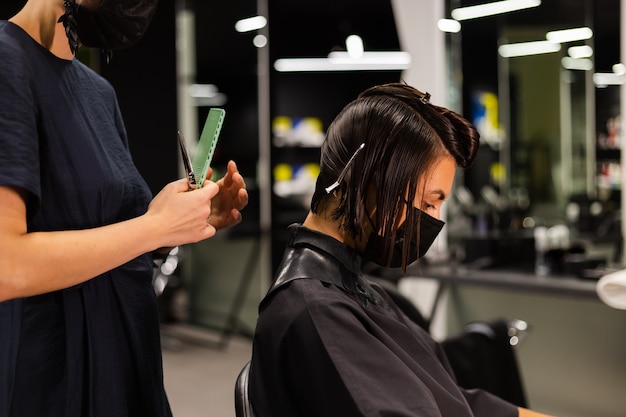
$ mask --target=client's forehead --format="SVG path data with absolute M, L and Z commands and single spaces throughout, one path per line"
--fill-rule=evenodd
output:
M 444 200 L 450 194 L 457 166 L 455 160 L 450 155 L 446 155 L 437 158 L 432 165 L 419 180 L 416 192 L 416 198 L 430 198 Z

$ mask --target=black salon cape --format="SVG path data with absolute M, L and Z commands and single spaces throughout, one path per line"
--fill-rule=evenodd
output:
M 171 413 L 163 384 L 157 303 L 152 284 L 152 257 L 148 253 L 80 285 L 54 292 L 0 303 L 0 417 L 170 417 Z M 53 55 L 12 22 L 0 21 L 0 185 L 21 188 L 27 195 L 28 232 L 35 232 L 91 228 L 122 221 L 145 213 L 151 198 L 150 190 L 132 162 L 124 126 L 113 88 L 107 81 L 77 60 L 64 60 Z
M 329 416 L 373 416 L 514 417 L 518 415 L 517 407 L 483 391 L 458 388 L 440 345 L 402 313 L 384 293 L 384 289 L 368 284 L 360 275 L 360 258 L 354 251 L 330 237 L 294 224 L 291 228 L 291 237 L 273 287 L 262 301 L 253 343 L 249 388 L 252 404 L 258 417 Z

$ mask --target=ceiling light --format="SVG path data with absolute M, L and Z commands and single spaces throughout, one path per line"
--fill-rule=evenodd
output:
M 528 42 L 502 45 L 498 48 L 498 52 L 502 57 L 507 58 L 522 56 L 541 54 L 557 52 L 561 49 L 561 45 L 558 43 L 553 43 L 549 41 L 534 41 L 532 42 Z
M 523 9 L 540 6 L 542 0 L 503 0 L 501 1 L 459 8 L 450 11 L 452 16 L 455 20 L 465 20 L 483 17 L 510 12 Z
M 444 32 L 453 33 L 458 33 L 461 29 L 461 25 L 457 20 L 451 19 L 440 19 L 437 24 L 438 27 L 440 31 Z
M 259 34 L 253 38 L 253 42 L 254 46 L 258 48 L 262 48 L 266 46 L 268 42 L 267 38 L 265 35 Z
M 593 54 L 593 48 L 587 45 L 582 45 L 584 46 L 575 46 L 568 48 L 568 55 L 573 58 L 588 58 L 592 56 Z
M 220 106 L 225 104 L 227 100 L 226 95 L 220 92 L 217 86 L 213 84 L 192 84 L 188 86 L 188 95 L 193 98 L 195 106 L 201 107 L 208 106 Z
M 260 29 L 266 26 L 268 20 L 263 16 L 256 16 L 240 20 L 235 23 L 235 28 L 237 32 L 247 32 Z
M 188 93 L 191 97 L 196 98 L 211 98 L 216 96 L 219 92 L 217 86 L 213 84 L 192 84 L 188 86 Z
M 590 59 L 582 58 L 563 57 L 561 61 L 563 67 L 569 70 L 590 70 L 593 68 L 593 64 Z
M 274 63 L 274 68 L 280 72 L 303 72 L 326 71 L 357 71 L 404 70 L 410 68 L 411 58 L 407 52 L 364 52 L 360 58 L 353 58 L 346 52 L 331 52 L 327 58 L 287 58 L 277 59 Z
M 546 39 L 551 42 L 562 43 L 570 42 L 574 41 L 590 39 L 593 35 L 593 31 L 587 27 L 580 27 L 582 28 L 577 28 L 554 31 L 548 32 L 546 35 Z
M 364 52 L 360 58 L 354 59 L 346 52 L 334 51 L 328 54 L 328 60 L 335 63 L 358 62 L 376 64 L 383 64 L 388 63 L 398 65 L 408 65 L 411 61 L 410 54 L 402 51 L 396 51 Z

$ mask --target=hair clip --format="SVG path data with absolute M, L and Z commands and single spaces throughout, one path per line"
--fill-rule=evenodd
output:
M 430 98 L 431 97 L 430 93 L 426 92 L 421 96 L 423 97 L 420 97 L 420 101 L 425 104 L 429 104 Z
M 344 167 L 336 181 L 328 187 L 325 188 L 326 193 L 328 194 L 339 186 L 343 180 L 343 179 L 346 174 L 348 169 L 355 158 L 360 151 L 364 148 L 365 144 L 366 143 L 362 143 L 353 154 Z

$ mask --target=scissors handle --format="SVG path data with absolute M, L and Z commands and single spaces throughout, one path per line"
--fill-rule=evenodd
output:
M 198 188 L 195 176 L 192 167 L 191 161 L 188 154 L 186 146 L 184 137 L 182 132 L 178 131 L 178 139 L 184 166 L 185 170 L 187 174 L 189 185 L 189 190 Z

